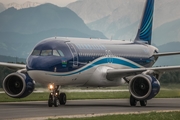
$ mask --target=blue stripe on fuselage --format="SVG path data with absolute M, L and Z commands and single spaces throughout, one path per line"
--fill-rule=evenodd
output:
M 110 64 L 116 64 L 126 66 L 132 68 L 138 68 L 142 67 L 135 64 L 136 63 L 131 63 L 128 61 L 118 58 L 105 58 L 98 60 L 93 63 L 90 63 L 82 68 L 73 72 L 62 74 L 63 73 L 59 74 L 55 73 L 57 74 L 50 74 L 48 75 L 59 76 L 68 76 L 83 72 L 88 70 L 93 67 L 97 67 L 98 65 L 107 64 L 108 64 L 108 60 L 111 59 L 113 62 Z

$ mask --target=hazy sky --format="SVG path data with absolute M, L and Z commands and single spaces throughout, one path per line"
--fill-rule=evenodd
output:
M 60 6 L 66 6 L 68 4 L 72 2 L 76 1 L 78 0 L 27 0 L 28 1 L 42 3 L 48 3 L 46 2 L 55 4 L 57 5 Z M 1 3 L 6 4 L 14 2 L 17 3 L 22 4 L 26 2 L 26 0 L 4 0 L 0 0 Z

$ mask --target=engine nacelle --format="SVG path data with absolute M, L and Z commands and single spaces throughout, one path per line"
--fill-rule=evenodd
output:
M 29 95 L 33 92 L 34 88 L 34 85 L 35 87 L 33 80 L 28 76 L 30 75 L 26 74 L 16 72 L 16 73 L 9 74 L 8 77 L 7 75 L 3 81 L 3 88 L 6 94 L 11 97 L 14 98 L 21 98 L 25 97 Z
M 160 84 L 159 82 L 155 77 L 147 75 L 141 74 L 139 75 L 138 75 L 132 78 L 132 79 L 129 84 L 129 90 L 132 96 L 138 100 L 148 100 L 153 98 L 159 93 L 160 89 Z

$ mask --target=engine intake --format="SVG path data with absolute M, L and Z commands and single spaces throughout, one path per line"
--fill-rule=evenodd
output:
M 129 86 L 129 90 L 132 96 L 138 100 L 147 100 L 151 99 L 157 95 L 159 93 L 160 89 L 160 84 L 158 80 L 155 77 L 148 75 L 141 74 L 136 76 L 130 81 Z
M 26 74 L 16 72 L 16 73 L 9 74 L 8 77 L 7 75 L 3 81 L 3 88 L 6 94 L 11 97 L 16 98 L 22 98 L 27 96 L 32 93 L 34 89 L 34 85 L 33 80 L 28 76 L 30 75 Z

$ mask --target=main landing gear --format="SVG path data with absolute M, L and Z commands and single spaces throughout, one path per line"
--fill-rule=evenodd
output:
M 58 91 L 59 87 L 59 85 L 58 85 L 55 87 L 54 85 L 50 85 L 49 87 L 50 91 L 51 89 L 52 91 L 49 96 L 48 102 L 48 106 L 51 107 L 54 105 L 54 107 L 58 107 L 60 105 L 65 105 L 66 103 L 66 94 L 64 93 L 59 93 L 59 89 Z
M 136 106 L 138 101 L 139 100 L 136 100 L 131 94 L 130 99 L 130 105 L 132 106 Z M 143 101 L 139 101 L 141 106 L 146 106 L 147 104 L 147 100 L 141 100 Z

